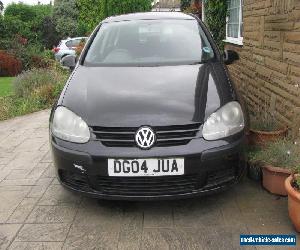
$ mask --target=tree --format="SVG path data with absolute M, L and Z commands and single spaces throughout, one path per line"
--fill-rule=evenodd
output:
M 223 40 L 225 39 L 226 33 L 226 28 L 227 6 L 227 0 L 206 0 L 204 1 L 205 7 L 204 6 L 205 16 L 205 21 L 213 35 L 214 39 L 217 43 L 220 49 L 222 50 L 224 46 Z
M 73 36 L 77 35 L 79 13 L 76 6 L 76 0 L 56 0 L 54 6 L 53 15 L 53 19 L 56 25 L 56 30 L 59 34 L 62 37 L 66 37 Z
M 152 6 L 151 7 L 152 0 L 121 0 L 123 1 L 117 0 L 77 0 L 77 5 L 79 12 L 79 18 L 80 22 L 85 23 L 87 27 L 90 32 L 104 19 L 109 16 L 129 13 L 138 12 L 150 11 Z
M 42 30 L 41 26 L 45 16 L 50 16 L 52 11 L 52 5 L 34 5 L 34 6 L 21 3 L 16 4 L 14 3 L 9 5 L 8 5 L 5 11 L 4 15 L 4 19 L 5 33 L 2 35 L 5 37 L 11 37 L 18 34 L 28 39 L 33 42 L 38 43 L 42 38 Z
M 44 18 L 41 26 L 42 34 L 42 45 L 46 48 L 50 49 L 55 45 L 57 45 L 60 39 L 58 32 L 56 31 L 56 27 L 52 17 L 51 16 L 47 16 L 45 17 Z
M 3 2 L 1 0 L 0 2 L 0 15 L 1 15 L 4 8 Z
M 87 30 L 91 32 L 99 23 L 99 22 L 105 18 L 104 8 L 105 4 L 104 5 L 105 0 L 77 0 L 76 2 L 78 10 L 79 10 L 79 22 L 85 24 L 87 28 Z
M 108 16 L 115 15 L 131 13 L 138 12 L 150 11 L 152 7 L 151 2 L 153 1 L 149 0 L 125 0 L 121 1 L 117 0 L 108 0 L 104 1 L 107 5 L 105 9 L 106 11 L 106 17 Z
M 21 3 L 13 3 L 9 5 L 8 5 L 5 11 L 5 16 L 8 17 L 13 17 L 23 22 L 30 22 L 34 20 L 36 16 L 35 10 L 29 5 Z
M 189 8 L 191 4 L 191 0 L 181 0 L 181 2 L 180 7 L 182 11 L 184 11 L 188 8 Z

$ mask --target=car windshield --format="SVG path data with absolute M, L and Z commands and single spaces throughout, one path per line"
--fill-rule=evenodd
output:
M 89 66 L 148 66 L 186 64 L 195 64 L 205 62 L 214 58 L 214 52 L 205 34 L 196 20 L 136 20 L 129 21 L 106 23 L 102 24 L 91 45 L 85 58 L 84 65 Z

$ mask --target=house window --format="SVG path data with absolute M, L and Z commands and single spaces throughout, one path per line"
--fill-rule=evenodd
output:
M 235 44 L 242 45 L 243 43 L 243 21 L 242 14 L 243 0 L 228 0 L 228 13 L 226 29 L 226 42 L 234 43 Z

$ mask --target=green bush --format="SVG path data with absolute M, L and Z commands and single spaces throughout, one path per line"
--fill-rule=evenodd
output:
M 54 89 L 55 85 L 59 85 L 65 83 L 66 79 L 66 74 L 62 74 L 62 73 L 55 70 L 49 69 L 33 69 L 23 73 L 16 77 L 13 83 L 13 87 L 15 95 L 19 97 L 27 98 L 33 95 L 45 94 L 45 91 L 51 93 Z
M 43 21 L 46 16 L 50 16 L 52 12 L 52 5 L 45 5 L 41 4 L 37 5 L 32 5 L 21 3 L 10 3 L 6 8 L 4 14 L 5 29 L 3 34 L 0 33 L 0 37 L 6 37 L 10 38 L 17 34 L 21 35 L 21 36 L 26 38 L 30 43 L 34 43 L 42 41 L 43 30 L 43 26 L 42 25 Z
M 46 50 L 39 44 L 32 43 L 30 44 L 23 44 L 18 41 L 22 39 L 22 38 L 18 36 L 16 36 L 11 42 L 10 46 L 9 53 L 13 55 L 17 58 L 22 62 L 23 70 L 27 71 L 28 70 L 34 68 L 49 68 L 54 62 L 54 56 L 52 51 L 50 50 Z
M 204 9 L 205 13 L 205 21 L 209 28 L 220 50 L 223 50 L 224 46 L 224 44 L 223 40 L 225 39 L 226 35 L 226 28 L 227 6 L 227 0 L 203 0 L 205 5 Z
M 3 120 L 30 113 L 46 108 L 45 106 L 41 104 L 38 100 L 31 98 L 30 99 L 24 98 L 16 98 L 13 96 L 10 96 L 6 97 L 0 97 L 0 121 Z
M 23 70 L 28 70 L 35 67 L 40 67 L 41 64 L 44 68 L 44 64 L 40 63 L 44 60 L 43 55 L 43 48 L 38 44 L 23 44 L 19 43 L 18 39 L 20 38 L 16 37 L 15 38 L 12 42 L 11 46 L 10 53 L 15 55 L 15 56 L 21 60 L 23 66 Z
M 191 0 L 181 0 L 180 5 L 181 11 L 185 12 L 189 7 L 190 9 L 191 4 Z
M 121 0 L 123 1 L 115 0 L 76 0 L 77 9 L 79 10 L 79 23 L 84 23 L 86 28 L 89 33 L 104 19 L 109 16 L 124 14 L 130 13 L 139 12 L 151 11 L 151 0 Z
M 13 85 L 14 94 L 10 96 L 0 97 L 0 120 L 3 120 L 37 111 L 43 109 L 51 107 L 59 96 L 65 84 L 69 75 L 68 71 L 63 70 L 58 65 L 53 65 L 57 68 L 49 69 L 34 69 L 22 73 L 14 80 Z
M 52 50 L 45 49 L 42 53 L 42 56 L 46 59 L 51 60 L 55 60 L 54 53 L 53 54 Z

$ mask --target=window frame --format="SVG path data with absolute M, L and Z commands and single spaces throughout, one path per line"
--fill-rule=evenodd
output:
M 223 41 L 225 42 L 234 44 L 239 45 L 243 45 L 243 36 L 241 36 L 241 26 L 243 26 L 243 17 L 242 12 L 243 4 L 243 0 L 239 0 L 240 4 L 239 11 L 239 24 L 238 22 L 239 27 L 238 32 L 238 36 L 237 38 L 228 36 L 228 23 L 229 17 L 226 17 L 226 39 Z

